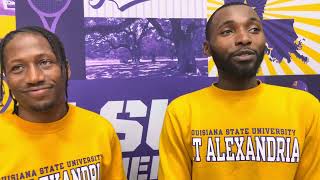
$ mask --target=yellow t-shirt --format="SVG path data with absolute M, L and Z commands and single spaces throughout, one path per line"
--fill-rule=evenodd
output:
M 49 180 L 60 179 L 64 180 L 89 179 L 121 180 L 126 179 L 124 174 L 121 151 L 119 140 L 111 124 L 102 117 L 97 114 L 69 104 L 69 112 L 61 119 L 52 123 L 34 123 L 24 120 L 19 117 L 8 112 L 0 115 L 0 180 L 35 179 Z
M 211 86 L 177 98 L 168 106 L 160 139 L 160 155 L 159 180 L 181 179 L 186 180 L 190 179 L 201 180 L 221 179 L 226 180 L 232 179 L 287 180 L 320 180 L 320 115 L 319 101 L 308 93 L 298 90 L 260 83 L 257 87 L 242 91 L 228 91 Z

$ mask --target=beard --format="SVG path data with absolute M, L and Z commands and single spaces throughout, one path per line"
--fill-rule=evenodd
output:
M 36 112 L 46 112 L 53 108 L 56 104 L 54 101 L 48 101 L 50 102 L 45 102 L 37 104 L 34 104 L 30 106 L 31 109 Z
M 59 99 L 63 99 L 63 97 L 57 96 L 53 98 L 48 98 L 45 100 L 38 100 L 26 98 L 26 96 L 20 94 L 13 91 L 10 91 L 10 95 L 12 99 L 17 102 L 17 103 L 18 112 L 20 108 L 27 109 L 29 109 L 26 111 L 40 112 L 47 112 L 58 106 L 62 100 Z
M 231 77 L 238 79 L 246 79 L 254 77 L 257 73 L 261 64 L 265 53 L 265 49 L 264 49 L 260 51 L 255 51 L 256 59 L 256 61 L 252 62 L 255 64 L 251 65 L 247 64 L 241 65 L 236 64 L 232 59 L 233 54 L 230 54 L 226 56 L 220 52 L 214 50 L 210 44 L 210 50 L 212 54 L 212 56 L 217 67 L 219 73 L 222 73 Z

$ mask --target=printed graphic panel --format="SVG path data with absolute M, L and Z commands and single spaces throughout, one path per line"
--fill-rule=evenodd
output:
M 84 0 L 84 17 L 99 17 L 132 18 L 206 18 L 206 0 Z
M 0 0 L 0 16 L 5 15 L 10 16 L 14 16 L 15 14 L 15 0 Z M 1 23 L 2 26 L 3 23 Z M 4 21 L 0 21 L 2 22 Z
M 31 26 L 33 25 L 37 26 L 41 26 L 57 34 L 63 43 L 66 53 L 68 60 L 71 66 L 71 79 L 85 79 L 85 68 L 84 47 L 83 8 L 83 4 L 76 0 L 45 0 L 47 1 L 39 0 L 24 0 L 22 1 L 16 1 L 16 9 L 17 27 Z
M 263 24 L 266 37 L 268 50 L 260 69 L 258 75 L 264 76 L 275 75 L 298 75 L 319 74 L 320 72 L 320 20 L 320 1 L 316 1 L 306 0 L 302 1 L 296 0 L 291 1 L 275 0 L 265 1 L 267 0 L 249 0 L 245 1 L 233 0 L 208 0 L 207 17 L 208 17 L 219 7 L 225 3 L 232 2 L 245 2 L 256 10 L 258 14 L 263 20 Z M 212 58 L 208 58 L 208 68 L 209 76 L 217 76 L 217 71 Z
M 15 29 L 16 27 L 16 19 L 14 15 L 15 15 L 15 1 L 13 0 L 0 0 L 0 36 L 0 40 L 9 32 Z
M 87 79 L 122 78 L 160 77 L 181 76 L 207 76 L 207 57 L 203 54 L 202 45 L 204 39 L 205 19 L 176 19 L 132 18 L 85 18 L 85 38 L 86 60 L 86 75 Z

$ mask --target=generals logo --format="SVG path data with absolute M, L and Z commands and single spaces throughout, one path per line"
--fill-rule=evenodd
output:
M 300 150 L 298 138 L 294 136 L 296 132 L 294 129 L 268 128 L 243 128 L 239 129 L 229 129 L 221 130 L 223 129 L 192 130 L 192 144 L 194 147 L 194 162 L 214 162 L 237 161 L 247 161 L 270 162 L 276 162 L 295 163 L 299 162 L 300 156 Z

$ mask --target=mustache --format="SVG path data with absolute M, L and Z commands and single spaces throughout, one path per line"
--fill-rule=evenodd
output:
M 245 55 L 256 55 L 257 57 L 257 53 L 258 54 L 256 50 L 246 47 L 245 48 L 241 48 L 230 54 L 231 57 Z
M 25 92 L 29 92 L 34 91 L 45 89 L 49 89 L 53 88 L 53 85 L 49 84 L 44 84 L 40 85 L 30 85 L 26 87 L 20 89 L 21 91 L 25 93 Z

